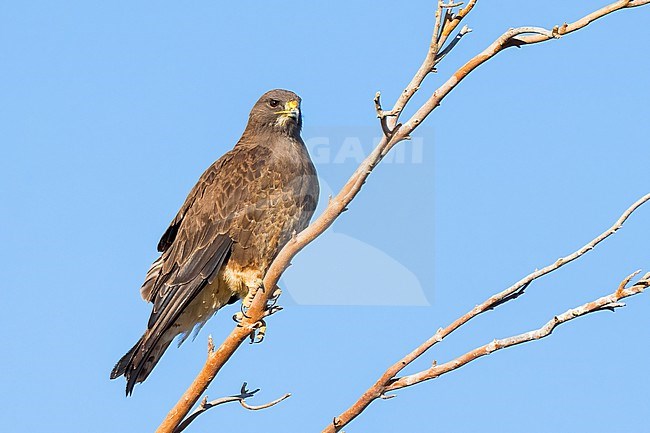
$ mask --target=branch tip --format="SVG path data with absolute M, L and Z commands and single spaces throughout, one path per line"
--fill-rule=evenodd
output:
M 209 355 L 213 353 L 214 353 L 215 347 L 213 339 L 211 335 L 209 335 L 208 338 L 207 350 Z
M 633 278 L 641 272 L 640 268 L 639 270 L 636 271 L 632 273 L 622 280 L 617 289 L 616 294 L 617 298 L 618 298 L 622 297 L 627 286 Z
M 245 408 L 245 409 L 254 411 L 263 409 L 271 407 L 290 397 L 291 397 L 292 393 L 287 393 L 282 396 L 281 397 L 270 402 L 265 404 L 255 406 L 247 404 L 244 399 L 240 400 L 240 405 Z
M 250 405 L 244 401 L 253 396 L 260 390 L 259 388 L 251 391 L 247 389 L 247 382 L 244 382 L 238 395 L 223 397 L 212 401 L 208 401 L 208 395 L 204 396 L 196 410 L 186 418 L 173 429 L 173 433 L 180 433 L 184 430 L 200 415 L 213 407 L 232 402 L 239 402 L 241 406 L 248 410 L 258 410 L 267 408 L 275 405 L 292 395 L 288 393 L 281 397 L 263 405 L 255 406 Z

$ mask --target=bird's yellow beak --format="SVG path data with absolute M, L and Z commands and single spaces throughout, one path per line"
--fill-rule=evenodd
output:
M 300 114 L 299 103 L 297 100 L 289 100 L 285 105 L 284 110 L 278 111 L 274 113 L 280 115 L 281 115 L 295 119 L 299 119 L 298 118 Z

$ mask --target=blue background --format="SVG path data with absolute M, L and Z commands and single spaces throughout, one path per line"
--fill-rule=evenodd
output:
M 386 105 L 398 95 L 424 57 L 433 23 L 433 1 L 333 2 L 3 2 L 0 6 L 1 253 L 2 281 L 0 325 L 4 331 L 0 411 L 5 431 L 152 432 L 203 364 L 207 334 L 219 341 L 231 330 L 234 307 L 212 319 L 193 343 L 170 349 L 149 379 L 126 400 L 122 381 L 107 380 L 113 363 L 140 337 L 150 310 L 137 293 L 159 238 L 201 172 L 236 142 L 252 104 L 266 89 L 287 87 L 302 95 L 306 134 L 343 130 L 368 142 L 379 133 L 371 99 L 381 89 Z M 416 276 L 429 306 L 403 306 L 399 284 L 381 293 L 395 296 L 395 305 L 306 305 L 290 292 L 309 293 L 310 284 L 365 291 L 383 267 L 359 253 L 340 268 L 334 259 L 347 247 L 318 240 L 299 255 L 287 274 L 293 288 L 281 300 L 286 310 L 271 319 L 265 344 L 242 347 L 208 390 L 211 398 L 236 393 L 244 380 L 263 391 L 249 403 L 261 403 L 291 391 L 294 396 L 273 409 L 250 413 L 235 405 L 219 407 L 202 416 L 189 431 L 318 431 L 355 400 L 385 368 L 456 317 L 530 272 L 578 248 L 611 225 L 632 202 L 650 191 L 648 134 L 650 6 L 617 13 L 559 41 L 506 51 L 470 75 L 416 132 L 424 144 L 421 162 L 380 165 L 351 207 L 334 225 L 333 230 L 386 253 Z M 650 298 L 640 295 L 615 314 L 598 313 L 563 326 L 549 339 L 496 353 L 435 381 L 399 392 L 396 399 L 375 402 L 346 432 L 647 431 Z M 613 291 L 622 277 L 639 268 L 650 270 L 648 204 L 632 217 L 624 229 L 583 259 L 533 284 L 525 296 L 471 322 L 407 371 L 426 368 L 434 358 L 442 363 L 482 343 L 539 327 L 555 314 Z M 413 108 L 459 66 L 511 26 L 525 25 L 551 26 L 581 17 L 605 2 L 527 1 L 481 1 L 466 21 L 474 30 L 427 81 Z M 357 164 L 352 160 L 318 164 L 321 180 L 337 191 Z M 300 267 L 309 260 L 321 266 Z

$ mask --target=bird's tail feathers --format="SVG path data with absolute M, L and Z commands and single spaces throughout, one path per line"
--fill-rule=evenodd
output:
M 127 397 L 132 394 L 135 384 L 142 382 L 146 379 L 160 359 L 167 348 L 173 339 L 173 335 L 170 339 L 164 333 L 161 339 L 149 338 L 149 331 L 147 331 L 140 339 L 116 364 L 111 373 L 110 378 L 115 379 L 124 375 L 127 381 L 126 390 Z
M 142 344 L 144 337 L 144 335 L 116 364 L 111 372 L 110 379 L 115 379 L 125 374 L 133 358 L 134 353 L 139 349 Z

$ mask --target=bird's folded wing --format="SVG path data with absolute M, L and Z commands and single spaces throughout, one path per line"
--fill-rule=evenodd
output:
M 173 325 L 183 311 L 205 286 L 215 279 L 221 267 L 227 259 L 233 244 L 239 241 L 240 226 L 249 208 L 256 207 L 255 198 L 250 195 L 251 183 L 261 174 L 253 169 L 251 155 L 234 150 L 225 155 L 205 172 L 186 200 L 183 206 L 159 243 L 165 248 L 161 258 L 155 262 L 148 276 L 142 289 L 143 297 L 154 304 L 148 325 L 153 332 L 162 334 Z

